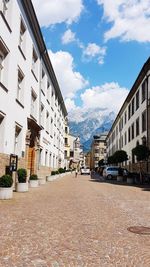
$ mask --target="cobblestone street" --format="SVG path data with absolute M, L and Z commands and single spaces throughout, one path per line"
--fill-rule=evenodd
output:
M 0 201 L 0 267 L 100 267 L 109 266 L 130 267 L 146 267 L 150 266 L 150 235 L 140 235 L 129 232 L 127 228 L 131 226 L 145 226 L 150 227 L 150 192 L 137 187 L 118 185 L 92 180 L 87 176 L 79 176 L 76 179 L 73 174 L 46 184 L 38 188 L 32 188 L 26 193 L 14 193 L 14 199 L 7 201 Z

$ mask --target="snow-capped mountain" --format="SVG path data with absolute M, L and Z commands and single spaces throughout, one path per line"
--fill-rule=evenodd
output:
M 102 133 L 103 132 L 109 131 L 113 122 L 115 118 L 115 113 L 113 112 L 108 112 L 108 110 L 104 109 L 95 108 L 95 109 L 82 110 L 78 110 L 70 112 L 69 117 L 69 119 L 70 133 L 76 136 L 80 136 L 81 144 L 83 145 L 83 149 L 87 152 L 90 148 L 90 146 L 92 141 L 93 135 Z

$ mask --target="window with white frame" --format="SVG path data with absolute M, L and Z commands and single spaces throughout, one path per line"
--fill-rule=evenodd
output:
M 45 95 L 45 81 L 46 77 L 44 69 L 42 68 L 41 82 L 41 90 L 44 95 Z
M 55 112 L 54 119 L 54 124 L 56 127 L 56 114 Z
M 47 161 L 48 155 L 48 151 L 45 151 L 45 166 L 47 166 Z
M 124 119 L 124 124 L 126 124 L 127 120 L 127 112 L 125 110 Z
M 140 132 L 139 123 L 139 116 L 136 120 L 136 136 L 138 136 Z
M 26 27 L 21 17 L 20 26 L 20 31 L 19 42 L 19 46 L 24 54 L 25 52 L 25 42 L 26 40 L 25 41 L 26 37 L 25 39 L 26 35 L 25 37 L 26 33 L 25 35 L 26 31 Z
M 136 94 L 136 111 L 139 107 L 139 89 Z
M 132 116 L 134 113 L 134 98 L 133 98 L 131 103 L 132 109 Z
M 130 119 L 131 115 L 131 104 L 129 104 L 128 109 L 128 121 Z
M 7 65 L 6 67 L 6 58 L 9 52 L 8 48 L 7 47 L 3 41 L 1 37 L 0 38 L 0 82 L 3 83 L 4 83 L 4 74 L 7 70 L 6 69 Z
M 142 132 L 146 131 L 146 109 L 142 114 Z
M 18 69 L 18 78 L 17 93 L 17 100 L 21 103 L 23 103 L 24 91 L 24 75 L 21 69 L 19 67 Z
M 40 112 L 42 113 L 40 113 L 41 117 L 41 126 L 45 127 L 44 126 L 44 106 L 45 105 L 41 104 Z
M 50 81 L 48 79 L 47 84 L 47 99 L 50 104 Z
M 146 98 L 146 92 L 147 84 L 146 79 L 142 84 L 142 92 L 141 90 L 142 94 L 142 101 L 143 103 Z
M 49 113 L 50 112 L 46 111 L 46 130 L 49 134 Z
M 127 142 L 127 133 L 125 131 L 124 138 L 124 143 L 126 146 Z
M 134 138 L 134 124 L 133 122 L 131 126 L 132 134 L 132 141 Z
M 0 112 L 0 150 L 2 154 L 3 150 L 4 146 L 3 148 L 4 145 L 4 138 L 5 124 L 5 115 L 1 110 Z
M 33 46 L 32 59 L 32 70 L 34 73 L 36 77 L 38 73 L 38 57 L 36 52 Z
M 22 142 L 21 138 L 22 126 L 18 125 L 20 124 L 15 124 L 15 134 L 14 149 L 14 154 L 19 155 L 20 157 L 21 153 L 21 140 Z
M 49 167 L 51 167 L 52 161 L 52 153 L 50 153 L 49 156 Z
M 53 110 L 54 104 L 54 92 L 52 88 L 51 97 L 51 106 Z
M 37 95 L 36 94 L 32 89 L 31 94 L 31 114 L 35 119 L 37 116 Z
M 132 141 L 131 140 L 131 131 L 129 126 L 128 131 L 128 142 Z

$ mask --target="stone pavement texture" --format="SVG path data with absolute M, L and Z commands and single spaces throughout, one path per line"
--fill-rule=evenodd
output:
M 73 174 L 46 184 L 38 188 L 32 188 L 28 193 L 14 193 L 14 200 L 0 201 L 0 267 L 106 267 L 134 267 L 150 267 L 150 235 L 140 235 L 129 232 L 127 228 L 131 226 L 150 226 L 150 191 L 144 191 L 140 188 L 129 186 L 115 185 L 110 183 L 100 182 L 90 180 L 89 176 L 79 176 L 76 179 Z

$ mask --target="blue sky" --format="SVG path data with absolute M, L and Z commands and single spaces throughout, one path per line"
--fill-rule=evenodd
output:
M 104 108 L 109 111 L 113 110 L 117 113 L 129 90 L 132 86 L 142 66 L 149 56 L 150 52 L 150 0 L 62 0 L 33 0 L 33 2 L 41 28 L 57 78 L 69 112 L 72 111 L 76 112 L 83 111 L 97 107 Z

